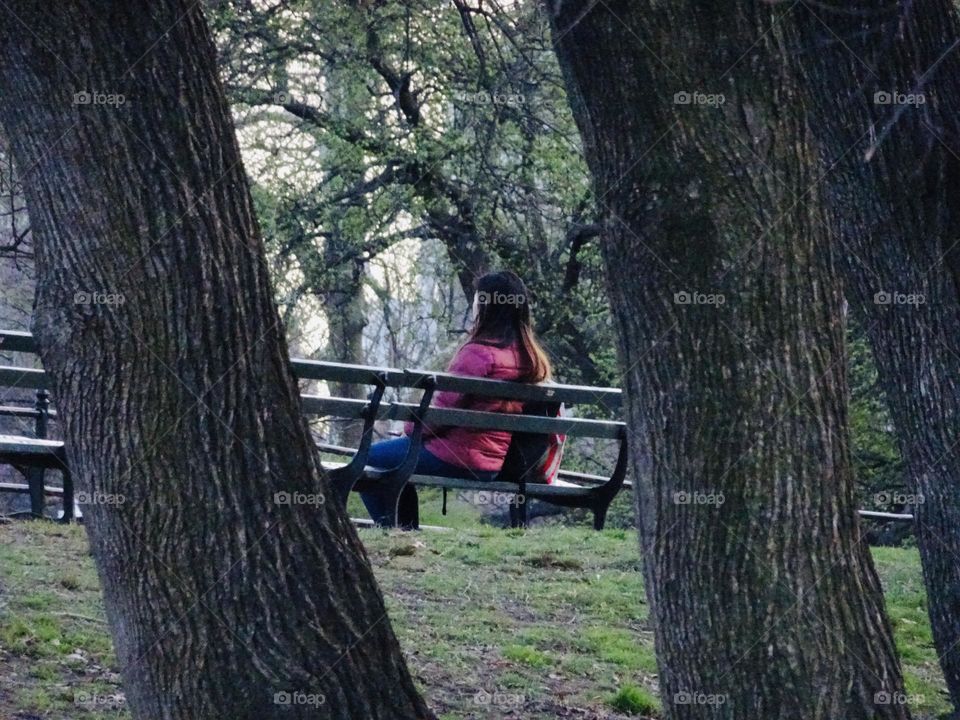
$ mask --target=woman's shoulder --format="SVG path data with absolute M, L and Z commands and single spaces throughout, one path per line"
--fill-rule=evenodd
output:
M 495 356 L 501 348 L 491 343 L 475 340 L 470 340 L 462 345 L 458 351 L 457 355 L 471 355 L 490 358 Z
M 529 368 L 518 343 L 512 343 L 503 345 L 473 341 L 467 345 L 475 345 L 478 357 L 483 357 L 486 364 L 488 374 L 499 379 L 513 380 L 523 375 Z
M 497 363 L 496 348 L 482 342 L 470 341 L 460 347 L 448 367 L 448 371 L 458 374 L 475 375 L 485 376 L 493 366 Z
M 461 348 L 461 352 L 465 351 L 478 356 L 486 358 L 495 363 L 501 364 L 505 361 L 509 362 L 514 360 L 518 355 L 518 347 L 515 343 L 507 344 L 500 344 L 479 340 L 471 340 Z

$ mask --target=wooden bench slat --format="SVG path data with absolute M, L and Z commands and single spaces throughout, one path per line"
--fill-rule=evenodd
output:
M 58 453 L 63 451 L 64 445 L 61 441 L 0 434 L 0 448 L 3 452 L 44 453 Z
M 554 418 L 517 414 L 495 413 L 449 408 L 429 408 L 424 415 L 424 422 L 437 426 L 451 426 L 498 430 L 511 432 L 550 433 L 560 433 L 572 437 L 590 437 L 615 440 L 621 439 L 625 432 L 625 424 L 620 422 L 574 418 Z M 407 421 L 414 419 L 417 408 L 415 405 L 404 403 L 392 403 L 383 411 L 389 414 L 390 419 Z
M 574 418 L 552 418 L 518 414 L 496 413 L 450 408 L 429 408 L 423 418 L 428 424 L 498 430 L 511 432 L 560 433 L 572 437 L 590 437 L 615 440 L 622 439 L 626 426 L 620 422 Z M 359 418 L 367 404 L 364 400 L 333 398 L 305 395 L 301 399 L 304 412 L 311 414 L 332 415 L 343 418 Z M 413 420 L 418 409 L 416 405 L 407 403 L 391 403 L 380 406 L 377 418 L 401 421 Z
M 378 383 L 378 376 L 384 377 L 387 385 L 394 387 L 405 386 L 405 373 L 400 369 L 371 366 L 363 366 L 324 361 L 318 361 L 299 358 L 291 358 L 291 366 L 298 379 L 318 380 L 330 382 L 372 385 Z
M 22 331 L 0 331 L 0 352 L 22 352 L 35 354 L 39 351 L 37 345 L 31 333 Z
M 384 469 L 372 467 L 364 467 L 364 476 L 374 480 L 378 479 L 388 471 Z M 348 463 L 338 462 L 322 461 L 321 464 L 324 469 L 328 471 L 340 469 L 347 466 Z
M 600 405 L 614 411 L 620 407 L 622 394 L 619 389 L 569 385 L 554 383 L 531 384 L 449 374 L 424 370 L 407 370 L 406 374 L 408 386 L 417 385 L 429 377 L 435 378 L 437 391 L 449 391 L 485 397 L 501 398 L 526 401 L 551 400 L 572 405 Z
M 0 386 L 7 387 L 20 387 L 26 389 L 49 389 L 48 384 L 48 377 L 44 371 L 40 369 L 5 366 L 0 366 Z
M 0 492 L 10 492 L 22 494 L 30 494 L 30 488 L 29 484 L 11 483 L 4 482 L 0 484 Z M 63 488 L 51 486 L 44 486 L 44 494 L 52 496 L 62 496 L 64 492 Z
M 63 470 L 66 462 L 64 444 L 60 441 L 33 438 L 20 436 L 0 435 L 0 463 L 57 469 Z
M 301 405 L 304 413 L 315 415 L 329 415 L 344 419 L 360 419 L 367 405 L 367 401 L 359 399 L 335 398 L 304 394 L 301 397 Z
M 9 417 L 26 417 L 35 418 L 40 414 L 36 409 L 28 407 L 10 406 L 0 406 L 0 416 Z
M 902 521 L 913 521 L 915 517 L 911 514 L 883 512 L 879 511 L 859 510 L 860 516 L 872 519 Z
M 356 449 L 344 446 L 335 445 L 327 443 L 316 443 L 319 450 L 323 453 L 333 454 L 343 456 L 352 456 L 356 453 Z

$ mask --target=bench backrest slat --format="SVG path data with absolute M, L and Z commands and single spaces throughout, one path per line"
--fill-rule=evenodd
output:
M 43 370 L 38 369 L 2 366 L 0 369 L 0 387 L 11 388 L 38 389 L 49 389 L 49 379 Z
M 324 397 L 304 394 L 301 398 L 302 408 L 305 414 L 314 415 L 327 415 L 345 419 L 358 419 L 362 417 L 367 404 L 366 400 Z
M 620 406 L 622 393 L 619 389 L 546 383 L 537 385 L 533 384 L 463 376 L 425 370 L 403 370 L 392 368 L 350 365 L 339 363 L 294 358 L 290 361 L 297 378 L 341 383 L 376 384 L 378 376 L 383 378 L 388 387 L 419 387 L 428 378 L 435 378 L 437 391 L 450 391 L 487 397 L 526 401 L 548 399 L 572 405 L 584 404 L 599 405 L 615 412 Z
M 0 334 L 0 352 L 12 352 L 37 353 L 38 349 L 36 342 L 33 337 L 29 332 L 17 331 L 2 331 Z
M 552 400 L 570 405 L 596 405 L 615 412 L 620 406 L 621 391 L 616 389 L 554 384 L 529 384 L 422 371 L 411 371 L 292 359 L 291 364 L 298 378 L 341 383 L 376 384 L 380 375 L 389 387 L 419 387 L 427 376 L 435 378 L 437 391 L 451 391 L 483 397 L 525 401 Z M 0 386 L 16 386 L 38 389 L 49 389 L 48 379 L 43 370 L 0 366 Z
M 617 389 L 567 385 L 551 383 L 533 384 L 454 375 L 446 373 L 433 373 L 421 370 L 408 370 L 406 373 L 409 386 L 415 386 L 428 377 L 436 378 L 436 389 L 440 391 L 450 391 L 479 396 L 527 401 L 548 400 L 565 403 L 569 405 L 598 405 L 615 412 L 621 405 L 621 391 Z
M 34 408 L 28 407 L 6 406 L 0 406 L 0 417 L 22 417 L 37 418 L 40 414 L 40 412 Z
M 331 362 L 309 360 L 298 358 L 292 358 L 291 363 L 294 373 L 299 379 L 314 380 L 342 383 L 352 383 L 372 385 L 378 382 L 377 375 L 385 376 L 386 384 L 393 387 L 400 387 L 405 385 L 405 375 L 402 370 L 371 366 L 362 366 Z
M 618 440 L 625 436 L 625 427 L 624 423 L 577 418 L 553 418 L 531 415 L 496 413 L 447 408 L 430 408 L 425 413 L 424 420 L 429 424 L 448 426 L 480 428 L 512 432 L 549 433 L 558 433 L 573 437 L 588 437 Z M 394 420 L 413 420 L 417 409 L 416 405 L 401 403 L 393 403 L 391 409 L 396 407 Z
M 42 439 L 38 439 L 0 434 L 0 445 L 2 445 L 5 452 L 61 452 L 64 444 L 60 441 Z
M 624 436 L 625 424 L 618 422 L 572 418 L 553 418 L 528 415 L 499 413 L 447 408 L 429 408 L 423 418 L 428 424 L 489 429 L 512 432 L 559 433 L 574 437 L 590 437 L 617 440 Z M 305 395 L 302 398 L 303 411 L 308 414 L 325 415 L 356 419 L 360 417 L 366 405 L 366 401 Z M 401 421 L 414 420 L 418 405 L 406 403 L 388 403 L 380 406 L 377 418 Z

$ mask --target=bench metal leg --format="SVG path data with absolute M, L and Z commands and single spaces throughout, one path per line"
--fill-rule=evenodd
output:
M 423 441 L 423 418 L 431 402 L 436 382 L 434 377 L 430 376 L 422 381 L 423 392 L 414 421 L 414 425 L 406 455 L 400 465 L 390 470 L 380 477 L 377 482 L 386 491 L 390 493 L 391 506 L 396 509 L 391 527 L 401 527 L 405 529 L 415 529 L 419 528 L 418 515 L 418 501 L 415 487 L 407 483 L 418 463 Z
M 33 467 L 26 472 L 28 484 L 32 517 L 43 517 L 45 513 L 45 469 L 38 467 Z
M 346 506 L 350 493 L 354 486 L 361 477 L 368 458 L 374 432 L 374 425 L 378 416 L 378 412 L 386 387 L 386 380 L 382 373 L 376 376 L 377 384 L 362 415 L 364 421 L 360 445 L 350 462 L 345 466 L 328 472 L 328 479 L 336 497 Z
M 399 495 L 397 505 L 396 521 L 399 528 L 407 530 L 419 530 L 419 506 L 418 495 L 415 486 L 410 483 L 404 486 Z
M 521 521 L 519 516 L 519 512 L 516 504 L 512 504 L 509 506 L 509 510 L 510 528 L 516 528 L 521 527 Z
M 64 468 L 63 475 L 63 517 L 61 522 L 66 523 L 72 522 L 74 518 L 74 491 L 72 477 L 69 471 Z
M 628 447 L 626 438 L 622 438 L 620 444 L 616 466 L 610 480 L 604 485 L 598 488 L 594 495 L 593 500 L 590 506 L 594 514 L 594 530 L 600 530 L 604 528 L 606 516 L 610 505 L 622 487 L 628 467 Z
M 528 524 L 528 513 L 526 497 L 524 493 L 518 493 L 514 498 L 509 507 L 509 511 L 510 523 L 512 528 L 526 528 Z
M 593 508 L 593 525 L 595 530 L 599 531 L 604 529 L 606 516 L 607 514 L 610 502 L 609 501 L 602 504 L 599 504 Z
M 395 484 L 380 486 L 377 490 L 389 511 L 380 518 L 372 518 L 379 526 L 387 528 L 398 528 L 406 530 L 414 530 L 419 529 L 419 505 L 417 492 L 414 485 L 406 483 L 402 484 L 394 483 Z

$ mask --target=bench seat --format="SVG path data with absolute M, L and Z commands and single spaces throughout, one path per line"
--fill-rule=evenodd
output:
M 9 492 L 26 493 L 31 496 L 31 515 L 42 516 L 44 495 L 58 495 L 62 498 L 63 506 L 62 520 L 67 523 L 75 514 L 72 480 L 67 466 L 64 442 L 60 441 L 21 436 L 0 434 L 0 463 L 11 465 L 16 468 L 28 478 L 28 484 L 4 483 L 0 486 L 0 490 Z M 44 482 L 44 470 L 60 470 L 63 474 L 63 488 L 47 487 Z
M 444 487 L 448 489 L 460 489 L 515 494 L 519 491 L 518 484 L 510 482 L 489 481 L 418 475 L 413 475 L 408 481 L 418 486 L 435 487 Z M 544 499 L 558 497 L 573 497 L 580 498 L 587 497 L 595 488 L 586 487 L 570 483 L 560 483 L 556 482 L 551 484 L 533 483 L 526 485 L 526 496 Z
M 0 435 L 0 461 L 13 465 L 21 465 L 54 469 L 62 469 L 65 463 L 64 443 L 59 441 L 9 435 Z
M 382 469 L 368 466 L 363 469 L 363 476 L 372 480 L 376 480 L 379 479 L 389 471 Z M 323 469 L 329 472 L 340 470 L 348 467 L 349 463 L 339 462 L 330 462 L 325 461 L 321 462 Z

